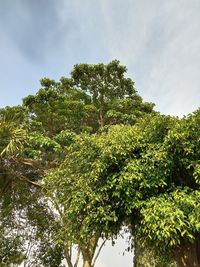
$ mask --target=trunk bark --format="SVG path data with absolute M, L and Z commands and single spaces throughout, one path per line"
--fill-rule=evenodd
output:
M 92 258 L 93 258 L 91 254 L 90 255 L 90 250 L 89 252 L 88 248 L 84 249 L 82 249 L 83 263 L 83 267 L 92 267 Z
M 200 258 L 199 260 L 200 250 L 199 243 L 197 240 L 196 242 L 192 244 L 192 243 L 185 244 L 185 245 L 178 249 L 177 248 L 177 252 L 175 254 L 176 259 L 178 267 L 200 267 Z
M 83 263 L 83 267 L 92 267 L 91 262 L 88 260 L 84 260 Z
M 98 236 L 94 236 L 88 241 L 87 245 L 83 246 L 82 246 L 81 250 L 83 258 L 83 267 L 94 267 L 92 262 L 94 257 L 95 252 L 98 242 L 99 237 Z

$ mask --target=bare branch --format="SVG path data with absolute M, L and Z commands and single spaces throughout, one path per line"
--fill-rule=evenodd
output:
M 70 255 L 68 248 L 65 248 L 64 250 L 64 254 L 68 265 L 69 267 L 73 267 L 72 261 Z
M 92 267 L 94 267 L 97 259 L 102 249 L 105 244 L 106 240 L 104 240 L 99 248 L 97 253 L 93 261 Z
M 76 261 L 74 265 L 74 267 L 77 267 L 79 262 L 81 251 L 81 249 L 79 247 L 78 249 Z

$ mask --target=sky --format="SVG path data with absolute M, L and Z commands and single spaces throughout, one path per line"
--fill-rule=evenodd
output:
M 35 94 L 40 87 L 39 80 L 44 77 L 48 77 L 57 80 L 62 76 L 68 76 L 75 63 L 107 63 L 116 58 L 129 69 L 127 75 L 135 81 L 137 90 L 144 100 L 154 102 L 158 111 L 165 114 L 182 116 L 192 112 L 200 106 L 200 0 L 83 0 L 0 0 L 0 107 L 21 104 L 21 99 L 30 94 Z M 108 246 L 104 251 L 97 267 L 110 267 L 109 255 L 114 255 L 115 267 L 129 266 L 126 260 L 132 258 L 127 256 L 123 264 L 118 258 L 117 254 L 109 253 L 112 249 Z
M 68 76 L 75 63 L 107 63 L 114 59 L 118 59 L 128 67 L 128 76 L 135 81 L 137 90 L 144 100 L 154 102 L 157 110 L 165 114 L 178 115 L 186 115 L 199 107 L 200 99 L 200 0 L 98 0 L 6 0 L 0 0 L 0 102 L 0 107 L 20 104 L 22 98 L 30 94 L 34 94 L 40 87 L 39 80 L 44 77 L 48 77 L 57 80 L 62 76 Z

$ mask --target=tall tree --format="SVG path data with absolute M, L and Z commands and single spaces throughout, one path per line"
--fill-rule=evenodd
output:
M 76 238 L 77 232 L 87 243 L 87 237 L 95 233 L 102 233 L 107 237 L 117 232 L 124 223 L 130 226 L 133 235 L 143 238 L 153 247 L 159 251 L 167 254 L 175 259 L 178 266 L 199 266 L 199 236 L 200 232 L 199 223 L 199 160 L 200 112 L 198 111 L 186 118 L 180 119 L 157 115 L 144 118 L 134 126 L 114 126 L 105 134 L 81 137 L 77 144 L 73 146 L 64 163 L 48 180 L 58 202 L 64 211 L 65 222 L 69 231 L 70 238 Z M 71 194 L 70 182 L 77 189 Z
M 90 97 L 90 101 L 95 110 L 98 115 L 99 127 L 103 128 L 102 127 L 107 124 L 128 123 L 135 123 L 137 117 L 141 116 L 141 112 L 152 112 L 153 104 L 151 103 L 146 103 L 142 102 L 142 98 L 138 94 L 135 88 L 134 82 L 130 78 L 126 78 L 125 76 L 127 69 L 125 66 L 121 65 L 118 60 L 115 60 L 106 65 L 104 64 L 81 64 L 75 65 L 71 73 L 72 80 L 76 88 L 86 93 Z
M 77 133 L 84 131 L 96 132 L 105 125 L 122 123 L 127 124 L 134 124 L 138 118 L 147 113 L 152 113 L 154 104 L 150 103 L 145 103 L 138 94 L 134 86 L 134 82 L 130 78 L 126 78 L 125 75 L 127 70 L 125 66 L 120 65 L 119 61 L 115 60 L 107 64 L 79 64 L 74 66 L 70 78 L 62 77 L 58 83 L 45 77 L 41 81 L 41 87 L 35 96 L 31 95 L 23 99 L 23 105 L 29 109 L 32 119 L 42 125 L 49 136 L 53 136 L 63 130 L 68 129 Z
M 54 203 L 54 209 L 61 214 L 54 216 L 49 216 L 51 223 L 62 226 L 61 231 L 56 232 L 55 235 L 61 248 L 65 247 L 65 254 L 67 259 L 69 259 L 68 265 L 72 264 L 70 250 L 72 244 L 77 244 L 82 253 L 84 260 L 84 267 L 94 265 L 96 256 L 94 251 L 97 250 L 99 237 L 108 237 L 113 235 L 106 222 L 106 228 L 101 228 L 99 223 L 95 229 L 90 232 L 92 226 L 87 228 L 88 223 L 81 225 L 81 218 L 88 214 L 82 209 L 78 215 L 79 220 L 75 223 L 72 219 L 71 215 L 76 206 L 76 198 L 83 191 L 84 181 L 81 168 L 86 169 L 87 165 L 79 168 L 81 175 L 78 174 L 72 178 L 70 166 L 64 163 L 66 173 L 69 173 L 73 183 L 67 179 L 69 192 L 74 195 L 68 210 L 68 203 L 70 203 L 70 195 L 68 195 L 65 204 L 61 200 L 57 199 L 57 189 L 53 185 L 57 184 L 56 179 L 52 182 L 50 177 L 47 183 L 47 187 L 43 192 L 40 187 L 44 187 L 43 178 L 50 169 L 57 169 L 59 165 L 63 162 L 65 158 L 69 159 L 75 155 L 73 149 L 83 151 L 84 145 L 83 140 L 88 139 L 88 144 L 93 146 L 89 136 L 84 137 L 83 133 L 87 133 L 103 132 L 102 138 L 108 136 L 106 132 L 110 125 L 121 123 L 134 125 L 137 120 L 146 114 L 153 112 L 153 103 L 144 103 L 134 88 L 134 82 L 130 79 L 125 77 L 126 71 L 126 67 L 120 65 L 119 61 L 113 61 L 107 65 L 101 64 L 92 65 L 86 64 L 75 65 L 69 78 L 62 77 L 59 82 L 47 78 L 41 79 L 41 87 L 35 95 L 26 97 L 23 101 L 23 107 L 17 107 L 23 111 L 21 113 L 20 122 L 16 120 L 12 127 L 12 137 L 15 130 L 19 128 L 26 133 L 26 138 L 19 141 L 15 138 L 17 151 L 17 157 L 15 157 L 15 176 L 15 180 L 26 183 L 26 187 L 25 192 L 16 191 L 17 194 L 22 196 L 21 203 L 23 198 L 29 200 L 28 191 L 30 194 L 30 202 L 35 191 L 40 192 L 37 198 L 33 198 L 36 207 L 40 210 L 40 201 L 45 207 L 44 212 L 49 209 L 55 215 L 52 211 L 52 206 L 45 206 L 45 198 L 50 196 Z M 11 150 L 13 142 L 9 143 L 3 144 L 7 139 L 2 134 L 2 156 L 7 151 Z M 23 205 L 23 212 L 29 217 L 28 224 L 32 227 L 32 216 L 28 216 L 28 204 L 25 200 L 27 207 Z M 116 220 L 115 214 L 111 213 L 111 224 L 114 217 L 116 221 L 115 228 L 116 234 L 120 226 L 120 221 Z M 91 191 L 90 185 L 94 181 L 92 180 L 85 184 L 85 189 Z M 80 159 L 87 163 L 84 158 L 88 160 L 87 153 L 83 157 L 80 153 Z M 72 163 L 72 167 L 76 168 L 76 160 Z M 40 221 L 38 221 L 37 229 L 41 229 Z M 48 183 L 52 183 L 52 189 L 49 190 Z M 10 158 L 4 161 L 4 163 L 10 162 Z M 20 184 L 15 183 L 16 187 L 20 188 Z M 66 233 L 64 241 L 62 232 Z M 64 172 L 62 179 L 67 178 Z M 89 235 L 85 238 L 86 231 Z M 68 226 L 69 232 L 65 232 Z M 109 213 L 109 203 L 107 209 Z M 54 187 L 55 192 L 51 191 Z M 91 137 L 92 140 L 97 137 Z M 72 220 L 74 225 L 71 224 Z

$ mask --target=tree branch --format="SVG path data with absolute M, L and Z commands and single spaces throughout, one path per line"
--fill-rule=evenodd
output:
M 73 266 L 70 255 L 68 248 L 64 248 L 64 253 L 67 263 L 69 267 L 73 267 Z
M 80 246 L 78 249 L 76 261 L 74 265 L 74 267 L 77 267 L 79 262 L 81 251 Z
M 97 259 L 102 249 L 105 244 L 106 240 L 104 240 L 99 248 L 97 253 L 93 261 L 92 267 L 94 267 Z

